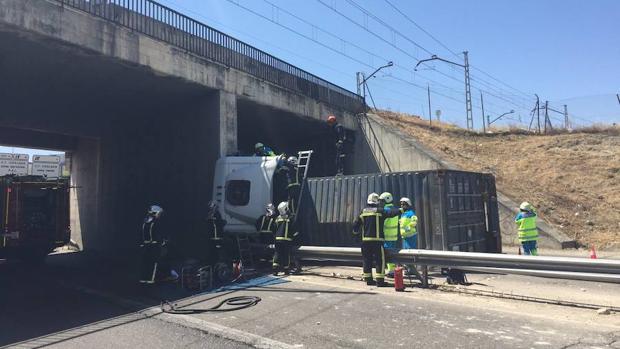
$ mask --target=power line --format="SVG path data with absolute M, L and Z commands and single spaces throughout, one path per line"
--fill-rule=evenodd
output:
M 238 3 L 233 0 L 225 0 L 230 3 L 243 9 L 261 18 L 279 26 L 300 36 L 334 52 L 342 55 L 356 62 L 369 68 L 373 68 L 372 66 L 356 58 L 338 50 L 304 34 L 300 32 L 271 19 L 264 15 L 249 8 Z
M 431 38 L 431 39 L 437 43 L 453 55 L 461 60 L 464 60 L 458 53 L 451 49 L 446 45 L 429 32 L 422 27 L 409 16 L 401 10 L 389 0 L 384 0 L 387 4 L 391 6 L 394 10 L 400 14 L 408 21 Z M 498 79 L 494 77 L 482 70 L 472 65 L 472 69 L 474 69 L 482 73 L 513 90 L 518 92 L 529 98 L 531 98 L 529 95 L 517 89 Z M 483 81 L 485 80 L 479 79 Z
M 411 23 L 427 35 L 441 46 L 458 58 L 463 61 L 463 58 L 457 53 L 451 49 L 430 33 L 423 28 L 416 22 L 407 15 L 397 7 L 390 1 L 388 0 L 384 0 L 384 1 Z
M 346 0 L 346 1 L 364 14 L 372 18 L 380 24 L 389 29 L 393 32 L 419 48 L 432 55 L 431 51 L 430 51 L 408 37 L 381 19 L 352 0 Z M 412 58 L 418 61 L 418 58 L 404 51 L 399 47 L 373 32 L 364 26 L 353 20 L 334 7 L 327 4 L 321 0 L 316 0 L 320 3 L 361 28 L 395 48 Z M 447 77 L 460 83 L 462 81 L 437 69 L 431 68 L 442 75 Z M 494 95 L 496 97 L 502 99 L 520 108 L 523 107 L 513 101 L 509 101 L 505 98 Z M 483 79 L 478 78 L 475 80 L 479 81 Z M 487 82 L 487 86 L 491 84 Z

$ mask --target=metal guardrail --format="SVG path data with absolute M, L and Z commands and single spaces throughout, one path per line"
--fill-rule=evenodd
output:
M 569 279 L 571 273 L 620 274 L 620 260 L 591 259 L 568 257 L 529 256 L 486 253 L 458 252 L 427 250 L 407 250 L 403 249 L 394 254 L 386 250 L 387 258 L 405 264 L 428 265 L 450 267 L 470 267 L 503 268 L 504 273 L 516 269 L 562 272 L 566 272 Z M 300 258 L 312 258 L 338 261 L 361 262 L 361 248 L 331 247 L 301 246 L 295 254 Z
M 51 0 L 66 6 L 78 9 L 178 47 L 202 57 L 236 69 L 339 108 L 354 112 L 363 110 L 364 102 L 362 97 L 348 90 L 329 82 L 232 37 L 152 0 Z

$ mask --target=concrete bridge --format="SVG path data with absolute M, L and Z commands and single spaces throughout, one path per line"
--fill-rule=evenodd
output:
M 219 156 L 252 152 L 254 142 L 262 141 L 281 152 L 291 153 L 301 149 L 315 149 L 314 175 L 330 175 L 335 172 L 332 136 L 324 120 L 329 113 L 339 116 L 348 129 L 358 129 L 355 115 L 365 106 L 359 96 L 157 3 L 149 0 L 0 0 L 0 144 L 66 150 L 71 163 L 72 193 L 72 227 L 75 237 L 83 247 L 105 250 L 134 246 L 145 207 L 156 201 L 165 207 L 178 235 L 187 237 L 200 231 L 204 208 L 211 196 L 214 163 Z M 345 165 L 348 173 L 378 170 L 372 162 L 351 160 Z M 360 154 L 364 154 L 364 142 L 355 142 Z

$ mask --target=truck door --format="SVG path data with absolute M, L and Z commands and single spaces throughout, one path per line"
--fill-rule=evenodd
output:
M 276 158 L 265 158 L 267 159 L 259 164 L 254 164 L 237 168 L 232 171 L 226 178 L 224 198 L 224 213 L 227 220 L 227 224 L 225 230 L 231 232 L 250 233 L 255 232 L 255 223 L 258 217 L 264 213 L 265 205 L 272 202 L 272 192 L 273 178 L 277 163 Z

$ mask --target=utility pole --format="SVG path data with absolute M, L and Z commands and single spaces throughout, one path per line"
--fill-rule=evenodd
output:
M 486 123 L 485 118 L 484 107 L 483 96 L 482 91 L 480 91 L 481 107 L 482 115 L 483 133 L 486 133 Z
M 548 125 L 548 122 L 551 127 L 548 112 L 548 102 L 546 99 L 545 104 L 545 111 L 544 118 L 545 116 L 544 124 L 544 132 L 546 135 L 547 131 L 547 123 Z
M 357 89 L 357 93 L 359 96 L 363 96 L 362 91 L 362 81 L 364 80 L 363 73 L 361 72 L 357 72 L 356 74 L 356 78 L 357 82 L 356 83 Z
M 467 119 L 467 126 L 468 130 L 473 130 L 474 126 L 473 119 L 473 115 L 471 95 L 471 91 L 469 71 L 468 51 L 463 51 L 464 59 L 465 81 L 466 107 Z
M 454 62 L 441 58 L 436 55 L 432 55 L 431 58 L 419 60 L 414 69 L 414 71 L 417 71 L 417 67 L 421 64 L 425 62 L 434 60 L 438 60 L 464 68 L 465 74 L 465 90 L 466 104 L 467 126 L 467 130 L 473 130 L 474 126 L 473 119 L 473 115 L 471 95 L 471 88 L 470 83 L 469 68 L 468 51 L 464 51 L 464 64 Z
M 430 90 L 430 86 L 427 82 L 427 86 L 428 102 L 429 120 L 429 127 L 432 127 L 432 122 L 431 105 L 431 99 Z
M 540 116 L 540 100 L 538 95 L 536 94 L 535 93 L 536 99 L 536 104 L 537 122 L 537 129 L 539 134 L 541 133 Z
M 568 130 L 570 126 L 569 124 L 569 120 L 567 108 L 567 107 L 566 103 L 563 107 L 564 107 L 564 121 L 565 125 L 564 126 L 566 130 Z

